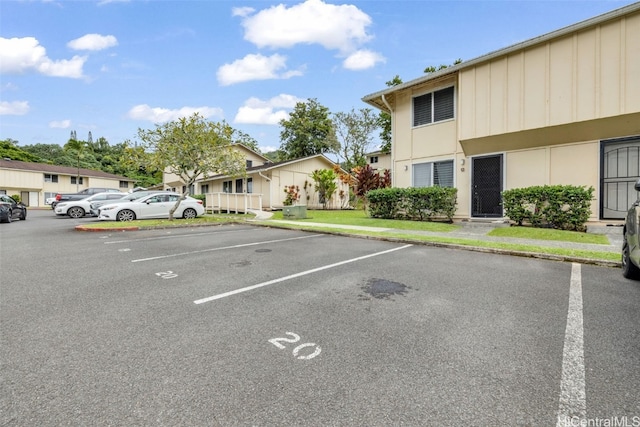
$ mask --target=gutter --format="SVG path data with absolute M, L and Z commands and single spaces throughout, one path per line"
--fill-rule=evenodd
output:
M 261 173 L 263 172 L 259 171 L 258 170 L 258 175 L 265 179 L 269 184 L 269 197 L 270 201 L 269 208 L 272 212 L 274 209 L 273 210 L 272 199 L 272 180 L 266 176 Z
M 393 147 L 394 143 L 394 112 L 392 108 L 386 98 L 384 93 L 381 94 L 381 99 L 390 112 L 391 122 L 391 160 L 392 172 L 391 177 L 392 181 L 391 185 L 393 186 L 393 182 L 395 174 L 395 166 L 394 151 Z

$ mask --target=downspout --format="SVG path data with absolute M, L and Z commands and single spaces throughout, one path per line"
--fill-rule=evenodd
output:
M 393 110 L 386 98 L 384 94 L 382 94 L 381 99 L 390 112 L 391 120 L 391 159 L 392 169 L 391 178 L 392 182 L 391 184 L 392 188 L 395 175 L 395 171 L 394 150 L 393 148 L 394 144 L 394 131 L 393 120 L 394 122 Z
M 269 207 L 270 211 L 273 211 L 272 198 L 272 186 L 271 184 L 272 180 L 266 176 L 261 173 L 263 172 L 259 171 L 258 172 L 259 176 L 260 176 L 266 180 L 269 184 Z

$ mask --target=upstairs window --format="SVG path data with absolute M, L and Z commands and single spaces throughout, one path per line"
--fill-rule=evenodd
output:
M 58 183 L 58 175 L 50 174 L 44 174 L 44 182 L 47 182 Z
M 371 156 L 370 159 L 370 163 L 373 164 L 378 163 L 379 159 L 378 160 L 378 156 Z
M 455 118 L 454 117 L 454 87 L 452 86 L 447 88 L 432 92 L 419 96 L 413 98 L 413 126 L 415 127 Z
M 71 178 L 71 184 L 76 184 L 83 185 L 83 177 L 79 177 L 73 176 Z

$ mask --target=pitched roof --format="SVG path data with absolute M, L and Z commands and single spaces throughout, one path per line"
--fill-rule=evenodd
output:
M 384 95 L 389 95 L 397 91 L 428 82 L 444 78 L 461 70 L 472 67 L 481 63 L 515 52 L 523 50 L 532 46 L 601 24 L 607 21 L 640 11 L 640 1 L 632 4 L 612 11 L 577 23 L 545 34 L 486 54 L 468 61 L 464 61 L 460 63 L 406 82 L 365 96 L 361 100 L 375 107 L 388 112 L 390 108 Z
M 36 172 L 61 174 L 74 176 L 78 174 L 78 168 L 74 167 L 62 166 L 40 163 L 26 162 L 14 160 L 0 159 L 0 169 L 11 169 Z M 79 173 L 81 176 L 112 179 L 122 181 L 134 181 L 133 179 L 118 175 L 112 174 L 106 172 L 88 169 L 80 168 Z
M 299 163 L 300 162 L 318 157 L 322 158 L 324 160 L 328 163 L 332 165 L 336 165 L 337 164 L 322 154 L 311 155 L 311 156 L 283 161 L 277 162 L 268 162 L 262 165 L 259 165 L 246 168 L 247 174 L 250 174 L 280 168 L 289 164 Z M 225 174 L 218 174 L 207 177 L 198 180 L 199 182 L 218 178 L 228 176 Z

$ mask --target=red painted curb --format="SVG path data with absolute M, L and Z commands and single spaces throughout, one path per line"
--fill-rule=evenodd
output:
M 79 226 L 75 226 L 75 230 L 79 231 L 94 232 L 98 232 L 121 231 L 138 231 L 140 227 L 134 226 L 127 227 L 109 228 L 92 228 L 86 227 L 82 225 L 77 225 Z

